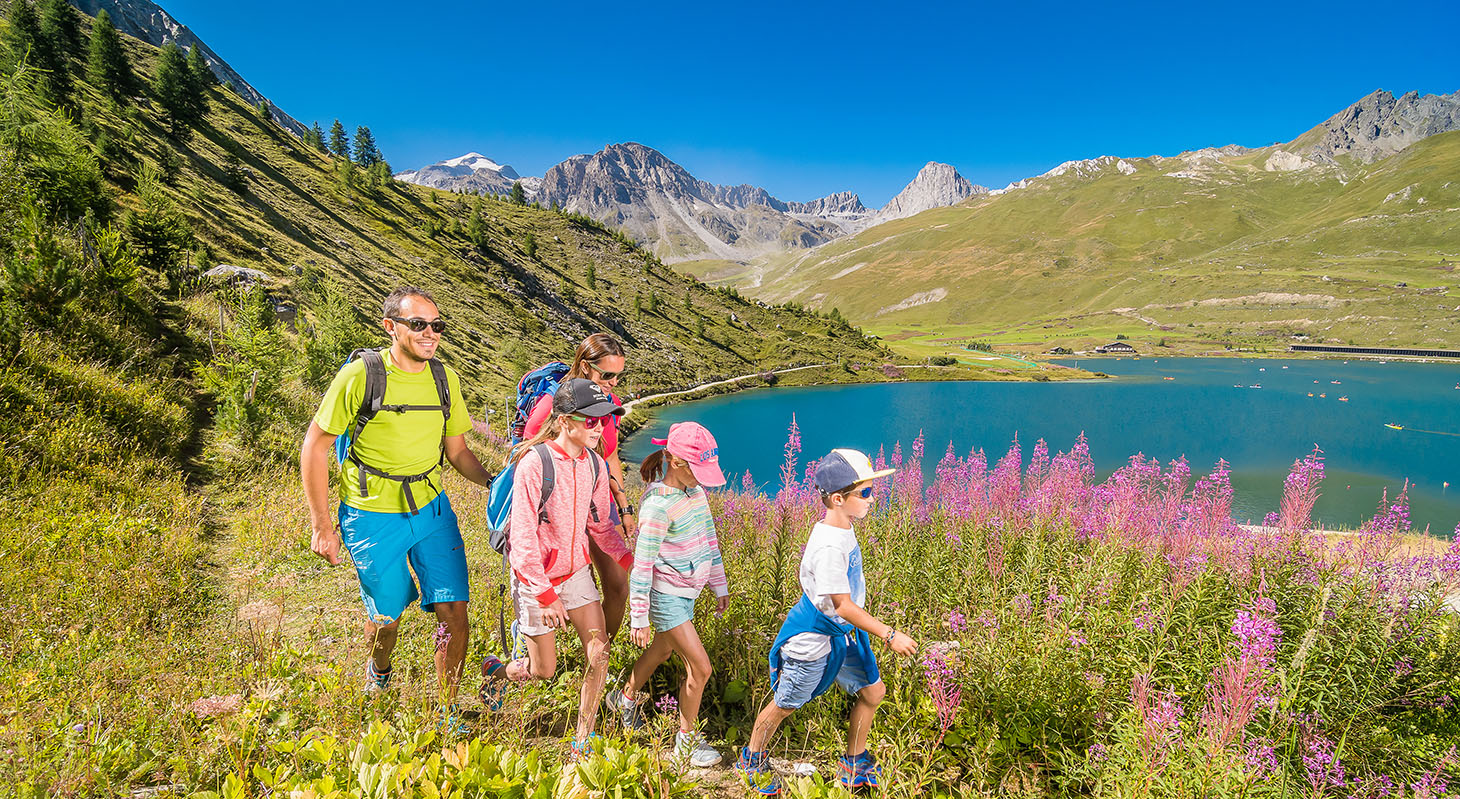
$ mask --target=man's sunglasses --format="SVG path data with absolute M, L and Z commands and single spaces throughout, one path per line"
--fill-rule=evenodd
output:
M 428 326 L 434 333 L 441 334 L 446 330 L 447 324 L 444 320 L 438 318 L 430 321 L 420 318 L 414 318 L 391 317 L 389 318 L 398 323 L 405 324 L 413 332 L 419 333 L 424 331 Z
M 575 414 L 571 414 L 570 418 L 576 421 L 583 422 L 587 429 L 594 429 L 602 425 L 606 426 L 610 417 L 605 416 L 601 417 L 587 417 Z
M 588 365 L 600 374 L 602 379 L 606 381 L 611 381 L 624 375 L 627 370 L 621 370 L 616 372 L 610 371 L 606 371 L 601 368 L 595 363 L 589 361 Z

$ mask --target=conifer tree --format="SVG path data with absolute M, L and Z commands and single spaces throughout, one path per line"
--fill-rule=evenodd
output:
M 367 126 L 357 126 L 354 144 L 354 160 L 356 164 L 367 169 L 382 161 L 382 157 L 376 146 L 373 135 Z
M 5 41 L 10 51 L 11 63 L 17 64 L 23 63 L 46 70 L 50 69 L 49 49 L 43 40 L 38 16 L 34 7 L 29 0 L 13 0 L 10 10 L 10 24 L 6 32 Z
M 594 265 L 590 262 L 586 268 L 585 282 L 587 287 L 591 290 L 596 289 L 596 270 Z
M 328 152 L 325 141 L 325 134 L 318 121 L 315 121 L 310 132 L 311 134 L 311 143 L 318 149 L 324 152 Z
M 510 198 L 511 202 L 518 205 L 526 205 L 526 200 L 525 191 L 522 186 L 520 181 L 515 181 L 511 189 Z
M 201 121 L 209 110 L 208 88 L 216 84 L 216 78 L 203 56 L 199 45 L 195 44 L 189 49 L 187 59 L 187 75 L 188 99 L 194 120 Z
M 71 59 L 79 58 L 84 48 L 83 38 L 76 12 L 66 0 L 40 0 L 40 27 L 43 37 L 48 40 L 49 46 L 58 57 L 59 63 L 69 72 Z
M 192 81 L 189 72 L 186 58 L 175 43 L 167 43 L 162 50 L 153 84 L 153 93 L 170 122 L 174 133 L 179 133 L 195 121 L 194 113 L 197 106 L 191 96 Z
M 88 74 L 96 86 L 119 102 L 136 92 L 136 79 L 122 46 L 121 40 L 106 10 L 100 10 L 94 22 L 89 55 Z
M 340 120 L 336 119 L 330 129 L 329 150 L 339 158 L 350 159 L 350 145 L 349 138 Z

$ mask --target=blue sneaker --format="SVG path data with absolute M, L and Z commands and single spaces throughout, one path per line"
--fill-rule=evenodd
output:
M 737 761 L 732 768 L 742 779 L 751 790 L 762 796 L 776 796 L 780 794 L 781 786 L 779 779 L 770 767 L 769 756 L 767 751 L 753 752 L 746 747 L 741 747 Z
M 842 786 L 849 789 L 863 787 L 876 788 L 880 787 L 881 769 L 869 752 L 865 750 L 857 755 L 843 755 L 838 758 L 838 777 Z
M 366 694 L 380 694 L 389 690 L 391 677 L 394 669 L 388 669 L 382 673 L 376 670 L 371 659 L 367 658 L 365 679 L 363 689 Z
M 456 705 L 442 706 L 440 711 L 441 715 L 436 725 L 436 730 L 449 738 L 453 737 L 457 738 L 466 737 L 471 731 L 460 715 Z
M 505 673 L 506 665 L 495 656 L 489 654 L 482 660 L 481 671 L 483 678 L 483 682 L 479 691 L 479 697 L 484 707 L 491 712 L 499 712 L 507 693 L 507 682 Z
M 588 758 L 597 753 L 599 743 L 602 739 L 597 733 L 590 733 L 586 738 L 572 742 L 568 760 L 568 764 L 576 764 Z

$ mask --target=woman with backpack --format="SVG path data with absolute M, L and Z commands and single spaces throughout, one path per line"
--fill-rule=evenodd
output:
M 603 608 L 592 576 L 590 551 L 595 543 L 624 572 L 634 558 L 611 523 L 609 479 L 604 462 L 594 451 L 605 431 L 624 410 L 602 387 L 584 378 L 565 379 L 552 397 L 551 417 L 533 437 L 513 448 L 511 459 L 515 466 L 510 521 L 507 534 L 512 596 L 517 609 L 517 626 L 526 646 L 526 656 L 507 663 L 488 655 L 481 668 L 488 682 L 483 694 L 505 681 L 549 680 L 556 672 L 555 631 L 570 624 L 581 639 L 587 658 L 573 748 L 574 759 L 589 751 L 609 659 L 609 646 Z M 549 470 L 552 475 L 550 494 L 545 489 Z
M 622 401 L 612 393 L 622 378 L 626 364 L 624 349 L 618 340 L 608 333 L 594 333 L 580 342 L 564 382 L 575 378 L 589 380 L 603 389 L 616 404 Z M 631 502 L 624 488 L 623 468 L 619 453 L 618 415 L 614 415 L 603 429 L 598 451 L 607 464 L 612 501 L 609 511 L 623 548 L 628 549 L 626 542 L 635 532 L 637 510 Z M 595 543 L 590 548 L 594 567 L 598 575 L 608 638 L 612 640 L 623 622 L 629 594 L 627 570 Z M 531 439 L 538 435 L 552 414 L 553 396 L 543 395 L 534 405 L 525 425 L 524 438 Z

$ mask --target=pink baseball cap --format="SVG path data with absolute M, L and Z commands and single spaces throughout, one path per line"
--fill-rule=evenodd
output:
M 666 439 L 650 439 L 655 446 L 663 446 L 673 455 L 684 459 L 688 464 L 696 480 L 703 486 L 712 487 L 725 485 L 726 480 L 718 464 L 718 446 L 710 432 L 700 424 L 692 422 L 682 422 L 671 425 Z

